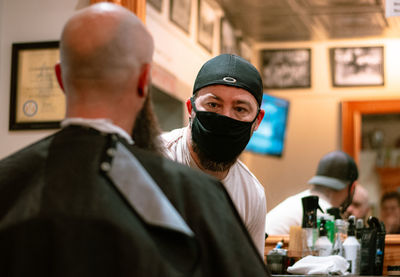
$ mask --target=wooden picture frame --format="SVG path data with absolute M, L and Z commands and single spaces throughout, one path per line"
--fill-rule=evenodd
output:
M 239 41 L 239 55 L 248 61 L 251 62 L 252 58 L 252 49 L 249 43 L 248 43 L 242 39 L 240 40 Z
M 216 15 L 214 10 L 210 4 L 205 0 L 198 0 L 198 18 L 197 39 L 198 43 L 206 49 L 210 53 L 212 53 L 214 40 L 214 28 Z
M 336 87 L 373 86 L 384 86 L 384 50 L 383 46 L 374 46 L 372 47 L 355 47 L 331 48 L 330 51 L 332 85 Z
M 59 41 L 48 41 L 46 42 L 18 43 L 12 43 L 11 85 L 10 83 L 10 101 L 9 130 L 51 129 L 59 128 L 59 123 L 65 116 L 65 96 L 58 84 L 54 69 L 54 67 L 59 60 Z
M 181 29 L 188 34 L 189 34 L 190 29 L 191 15 L 191 0 L 170 0 L 170 8 L 169 17 L 171 22 L 172 22 Z
M 267 49 L 261 50 L 261 73 L 263 80 L 264 88 L 269 89 L 281 89 L 304 88 L 311 88 L 311 48 L 296 48 L 294 49 Z
M 162 7 L 163 1 L 161 0 L 147 0 L 148 3 L 156 10 L 161 13 L 162 11 Z
M 220 41 L 220 50 L 221 54 L 225 53 L 239 55 L 238 46 L 238 42 L 237 38 L 235 34 L 235 31 L 231 23 L 226 18 L 222 18 L 221 20 Z

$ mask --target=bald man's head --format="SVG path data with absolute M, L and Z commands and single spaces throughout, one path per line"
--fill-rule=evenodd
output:
M 362 186 L 360 184 L 356 184 L 355 190 L 352 202 L 350 206 L 348 208 L 345 213 L 345 217 L 347 218 L 348 216 L 353 215 L 357 218 L 362 218 L 364 219 L 368 214 L 370 208 L 368 191 Z
M 66 23 L 61 37 L 60 46 L 62 77 L 67 95 L 72 90 L 91 88 L 95 87 L 101 90 L 113 89 L 113 91 L 117 91 L 119 87 L 123 87 L 128 81 L 132 81 L 132 76 L 138 76 L 143 65 L 151 63 L 154 48 L 152 38 L 142 23 L 133 13 L 122 7 L 108 3 L 100 3 L 84 9 L 77 13 Z

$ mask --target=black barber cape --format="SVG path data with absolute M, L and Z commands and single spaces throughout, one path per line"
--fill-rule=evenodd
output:
M 0 161 L 0 276 L 186 276 L 268 276 L 266 268 L 231 201 L 222 185 L 211 177 L 128 144 L 116 135 L 102 134 L 93 129 L 76 126 L 70 126 Z M 119 181 L 134 187 L 138 178 L 124 178 L 132 175 L 128 165 L 111 174 L 119 147 L 128 151 L 128 155 L 140 163 L 170 204 L 170 209 L 177 211 L 174 221 L 177 225 L 167 226 L 149 221 L 139 210 L 132 205 L 129 198 L 116 186 Z M 152 206 L 150 201 L 136 192 L 134 198 L 143 204 Z M 170 213 L 162 215 L 163 209 L 158 216 L 168 217 Z

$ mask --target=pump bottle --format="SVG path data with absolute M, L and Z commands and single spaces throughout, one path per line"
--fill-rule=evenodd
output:
M 356 274 L 357 276 L 360 272 L 359 267 L 360 269 L 360 244 L 356 238 L 355 235 L 355 218 L 354 216 L 350 216 L 348 220 L 349 223 L 347 237 L 343 243 L 343 247 L 344 257 L 349 263 L 350 264 L 349 271 L 352 274 Z

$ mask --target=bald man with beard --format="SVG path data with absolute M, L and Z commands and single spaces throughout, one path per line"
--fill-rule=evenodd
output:
M 153 47 L 153 39 L 138 18 L 128 10 L 114 4 L 102 3 L 85 8 L 69 19 L 63 30 L 60 42 L 61 63 L 56 66 L 56 75 L 65 94 L 67 107 L 61 130 L 11 155 L 0 161 L 0 276 L 263 276 L 268 275 L 265 266 L 222 184 L 213 178 L 163 158 L 158 153 L 157 131 L 148 96 Z

